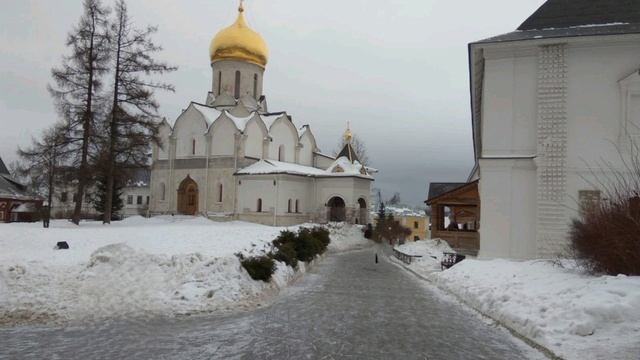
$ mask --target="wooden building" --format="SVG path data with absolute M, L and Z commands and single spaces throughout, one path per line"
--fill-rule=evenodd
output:
M 430 183 L 428 199 L 424 202 L 431 207 L 431 238 L 439 238 L 447 241 L 452 248 L 458 252 L 469 255 L 477 255 L 479 248 L 479 224 L 480 204 L 478 188 L 478 181 L 467 183 Z
M 12 177 L 1 158 L 0 159 L 0 223 L 5 222 L 30 222 L 39 220 L 40 209 L 42 205 L 42 199 L 35 195 L 30 193 L 24 185 L 20 183 Z

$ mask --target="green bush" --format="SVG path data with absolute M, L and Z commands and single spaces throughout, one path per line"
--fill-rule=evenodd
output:
M 276 269 L 276 265 L 274 261 L 271 257 L 265 255 L 255 257 L 240 259 L 242 265 L 249 274 L 253 280 L 260 280 L 265 282 L 269 282 L 272 276 Z
M 288 265 L 295 268 L 298 261 L 309 262 L 313 260 L 316 256 L 325 252 L 330 242 L 329 231 L 322 227 L 315 227 L 310 229 L 306 228 L 302 228 L 296 233 L 285 230 L 273 241 L 273 244 L 278 251 L 272 256 L 276 260 L 284 262 Z
M 298 263 L 297 255 L 294 242 L 288 242 L 279 246 L 277 251 L 273 257 L 275 260 L 283 262 L 289 266 L 295 269 Z

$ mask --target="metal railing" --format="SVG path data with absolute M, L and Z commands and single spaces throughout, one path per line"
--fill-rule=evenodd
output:
M 405 263 L 409 265 L 411 264 L 414 258 L 420 258 L 423 256 L 416 255 L 412 255 L 406 254 L 394 248 L 393 250 L 394 256 Z

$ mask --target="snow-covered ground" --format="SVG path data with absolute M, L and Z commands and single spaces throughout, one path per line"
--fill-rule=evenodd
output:
M 448 249 L 434 242 L 420 241 L 399 247 L 401 251 L 427 257 L 410 265 L 411 269 L 425 276 L 442 289 L 456 295 L 466 303 L 549 349 L 565 359 L 640 359 L 640 277 L 614 276 L 591 276 L 585 274 L 567 261 L 562 267 L 547 261 L 466 260 L 443 272 L 438 272 L 436 261 L 428 256 L 437 256 Z
M 67 320 L 150 314 L 178 314 L 217 311 L 235 311 L 253 307 L 275 294 L 298 275 L 294 270 L 280 263 L 272 281 L 268 284 L 252 280 L 242 267 L 234 253 L 241 252 L 248 256 L 261 254 L 269 250 L 271 241 L 284 229 L 240 222 L 218 223 L 201 218 L 164 216 L 149 219 L 135 217 L 106 226 L 98 222 L 86 222 L 77 227 L 65 221 L 52 221 L 50 229 L 43 229 L 40 224 L 0 224 L 0 324 L 35 321 Z M 358 246 L 364 241 L 355 228 L 332 228 L 332 250 L 346 250 Z M 68 241 L 70 250 L 53 250 L 57 241 Z M 299 274 L 305 271 L 304 264 L 300 264 Z

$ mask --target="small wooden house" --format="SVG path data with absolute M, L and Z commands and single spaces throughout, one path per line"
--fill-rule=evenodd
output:
M 452 248 L 458 252 L 469 255 L 477 255 L 479 247 L 480 202 L 478 188 L 478 181 L 467 183 L 430 183 L 428 199 L 424 202 L 431 207 L 431 238 L 439 238 L 447 241 Z

